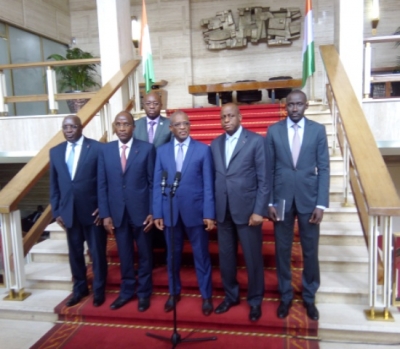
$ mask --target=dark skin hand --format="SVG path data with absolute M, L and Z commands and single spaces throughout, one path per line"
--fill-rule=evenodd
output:
M 101 220 L 98 213 L 99 211 L 98 207 L 92 214 L 92 216 L 96 216 L 94 222 L 95 225 L 98 226 L 102 224 Z
M 215 224 L 214 220 L 205 218 L 204 220 L 203 218 L 203 222 L 206 227 L 205 228 L 206 231 L 210 231 L 214 229 L 215 225 Z M 155 226 L 160 230 L 164 230 L 164 220 L 162 219 L 155 219 L 154 222 Z
M 147 233 L 149 230 L 150 232 L 151 227 L 152 227 L 154 222 L 153 219 L 152 215 L 148 215 L 143 223 L 144 226 L 145 224 L 144 231 L 145 232 Z
M 66 228 L 63 220 L 61 216 L 59 216 L 56 218 L 56 222 L 65 230 Z
M 113 222 L 111 217 L 107 217 L 103 219 L 103 225 L 108 234 L 112 235 L 114 232 L 114 227 Z
M 315 208 L 313 212 L 309 221 L 310 223 L 315 224 L 320 224 L 322 220 L 324 211 L 323 210 L 319 208 Z M 275 222 L 279 220 L 277 216 L 276 208 L 273 206 L 269 206 L 268 210 L 269 212 L 269 219 L 270 219 Z
M 255 213 L 253 213 L 250 217 L 248 225 L 251 226 L 255 226 L 259 225 L 263 223 L 263 218 L 262 216 Z

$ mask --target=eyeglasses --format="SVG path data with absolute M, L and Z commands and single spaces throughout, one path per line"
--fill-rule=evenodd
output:
M 161 104 L 158 102 L 145 102 L 146 107 L 147 106 L 151 106 L 152 105 L 156 107 L 157 107 Z
M 183 126 L 184 127 L 188 127 L 190 126 L 190 122 L 186 121 L 187 122 L 181 122 L 173 123 L 172 126 L 176 128 L 179 128 Z
M 133 125 L 132 123 L 120 123 L 118 122 L 113 125 L 117 128 L 127 128 Z
M 78 129 L 79 126 L 77 125 L 62 125 L 62 129 L 65 130 L 71 129 L 75 130 Z

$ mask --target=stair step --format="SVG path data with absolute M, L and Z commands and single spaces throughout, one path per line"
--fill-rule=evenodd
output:
M 47 239 L 33 246 L 30 251 L 30 255 L 32 262 L 36 262 L 55 263 L 69 263 L 68 253 L 68 247 L 67 240 L 57 239 Z M 90 260 L 87 251 L 88 251 L 85 242 L 86 260 L 88 263 Z
M 344 245 L 340 246 L 320 245 L 319 248 L 319 254 L 320 268 L 322 272 L 341 272 L 345 273 L 350 272 L 368 273 L 368 252 L 366 246 L 350 246 Z
M 44 263 L 37 262 L 26 265 L 25 270 L 26 278 L 29 283 L 29 287 L 32 288 L 43 289 L 64 290 L 68 291 L 72 290 L 72 277 L 69 264 L 67 263 Z

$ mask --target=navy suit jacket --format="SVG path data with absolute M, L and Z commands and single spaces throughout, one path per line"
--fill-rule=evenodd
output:
M 83 143 L 74 178 L 72 181 L 65 161 L 65 156 L 67 145 L 66 141 L 54 147 L 50 150 L 50 199 L 54 218 L 61 216 L 67 228 L 72 227 L 74 210 L 78 217 L 79 221 L 85 225 L 93 224 L 95 217 L 91 215 L 98 208 L 97 191 L 97 176 L 98 158 L 103 144 L 91 139 L 84 137 Z
M 312 213 L 317 205 L 328 207 L 329 201 L 329 181 L 330 177 L 329 168 L 329 153 L 325 126 L 305 118 L 305 125 L 302 143 L 296 167 L 294 167 L 288 138 L 287 121 L 283 120 L 269 127 L 265 142 L 268 159 L 267 164 L 270 183 L 269 203 L 274 203 L 281 199 L 286 200 L 285 211 L 289 210 L 294 199 L 298 213 Z
M 203 225 L 203 218 L 215 219 L 214 184 L 214 172 L 212 159 L 210 148 L 206 145 L 195 140 L 191 139 L 185 157 L 182 168 L 180 184 L 173 199 L 173 224 L 171 224 L 170 213 L 169 198 L 170 188 L 166 189 L 166 196 L 161 196 L 161 183 L 163 171 L 168 171 L 168 177 L 167 183 L 172 186 L 176 172 L 176 166 L 174 150 L 174 140 L 158 148 L 157 152 L 154 181 L 153 219 L 163 218 L 166 226 L 175 226 L 178 220 L 178 215 L 180 215 L 185 226 L 191 227 Z
M 230 213 L 235 224 L 247 224 L 251 215 L 255 213 L 262 216 L 267 216 L 267 198 L 268 188 L 266 172 L 266 157 L 263 137 L 253 132 L 243 128 L 242 132 L 233 151 L 228 168 L 226 167 L 225 152 L 226 135 L 225 133 L 218 137 L 212 142 L 211 147 L 214 163 L 216 176 L 215 181 L 216 213 L 218 223 L 224 221 L 228 202 Z
M 126 209 L 133 224 L 141 227 L 146 218 L 152 211 L 151 207 L 155 154 L 155 149 L 153 145 L 140 140 L 134 139 L 128 157 L 125 172 L 122 172 L 120 152 L 117 140 L 104 145 L 99 157 L 98 175 L 99 179 L 98 183 L 99 211 L 101 218 L 111 217 L 115 227 L 119 227 L 122 223 L 123 215 Z
M 153 144 L 156 148 L 170 141 L 173 137 L 171 132 L 169 128 L 170 124 L 170 120 L 166 117 L 160 116 L 159 122 L 157 126 L 155 135 L 154 136 Z M 143 117 L 135 121 L 134 138 L 148 142 L 149 142 L 148 138 L 147 123 L 147 117 Z

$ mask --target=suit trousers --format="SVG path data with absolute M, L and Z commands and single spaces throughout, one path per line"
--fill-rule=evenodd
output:
M 128 213 L 125 209 L 120 227 L 115 227 L 115 234 L 120 262 L 121 282 L 120 297 L 127 299 L 133 298 L 136 293 L 139 298 L 150 298 L 152 291 L 152 247 L 151 234 L 143 231 L 144 226 L 135 226 L 130 218 Z M 139 263 L 138 270 L 138 280 L 136 281 L 134 269 L 135 252 L 134 251 L 134 240 L 136 243 Z
M 168 269 L 169 289 L 170 295 L 177 295 L 181 293 L 181 288 L 180 269 L 184 238 L 185 231 L 191 243 L 192 248 L 196 273 L 200 291 L 202 298 L 205 299 L 210 298 L 212 294 L 211 269 L 211 264 L 209 250 L 209 236 L 203 225 L 192 227 L 185 227 L 180 216 L 176 225 L 173 228 L 173 235 L 171 231 L 171 227 L 165 227 L 165 238 L 167 245 L 167 261 Z M 174 269 L 172 269 L 172 253 L 174 253 Z M 172 252 L 172 234 L 174 239 L 174 249 Z M 173 274 L 175 279 L 175 292 L 173 286 Z
M 238 240 L 239 240 L 243 251 L 248 277 L 248 286 L 247 301 L 250 306 L 256 306 L 261 305 L 264 293 L 264 277 L 262 247 L 262 233 L 261 231 L 262 225 L 254 226 L 249 226 L 246 224 L 235 224 L 228 209 L 225 218 L 224 222 L 218 222 L 218 237 L 219 259 L 222 280 L 225 293 L 225 299 L 230 302 L 234 302 L 239 301 L 240 297 L 239 292 L 239 285 L 237 279 L 237 264 Z
M 73 295 L 80 296 L 88 292 L 88 288 L 86 276 L 86 266 L 84 252 L 84 241 L 86 241 L 88 245 L 89 251 L 93 261 L 93 271 L 94 275 L 93 286 L 93 294 L 100 297 L 104 295 L 105 291 L 107 272 L 107 264 L 106 253 L 107 235 L 102 225 L 98 226 L 94 224 L 88 225 L 82 225 L 79 221 L 78 215 L 74 212 L 73 226 L 67 229 L 67 239 L 69 250 L 69 259 L 73 280 Z
M 312 304 L 315 300 L 315 296 L 320 284 L 320 276 L 318 255 L 319 237 L 319 225 L 308 223 L 312 213 L 302 214 L 298 213 L 296 207 L 294 201 L 289 211 L 285 212 L 284 221 L 274 222 L 275 238 L 275 245 L 276 251 L 275 256 L 276 260 L 279 289 L 282 302 L 290 302 L 293 298 L 293 288 L 291 283 L 292 279 L 291 270 L 291 255 L 294 232 L 295 217 L 297 217 L 298 222 L 300 239 L 303 257 L 303 263 L 302 286 L 303 284 L 302 296 L 303 300 Z

